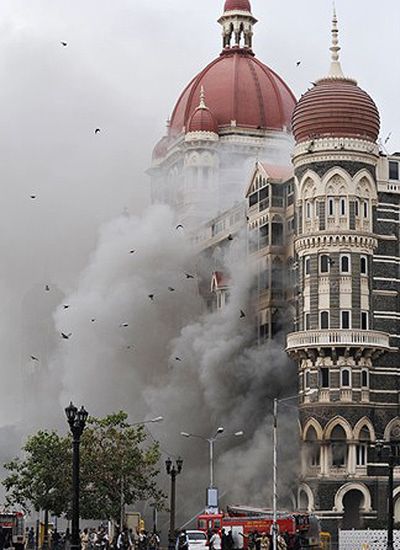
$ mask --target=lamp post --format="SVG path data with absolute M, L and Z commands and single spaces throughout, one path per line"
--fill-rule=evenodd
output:
M 121 471 L 120 492 L 120 527 L 121 533 L 124 526 L 125 520 L 125 508 L 124 485 L 124 479 L 123 474 Z M 151 419 L 131 423 L 131 426 L 140 426 L 145 424 L 162 422 L 165 418 L 163 416 L 159 416 Z
M 73 438 L 72 444 L 73 452 L 72 479 L 72 511 L 71 534 L 71 549 L 80 550 L 79 520 L 79 488 L 80 481 L 79 477 L 80 455 L 80 439 L 86 424 L 88 413 L 83 406 L 79 410 L 71 403 L 65 410 L 68 422 Z
M 167 474 L 171 477 L 170 505 L 170 517 L 169 536 L 169 540 L 171 547 L 174 542 L 175 536 L 175 517 L 176 495 L 176 477 L 181 473 L 183 465 L 183 460 L 179 457 L 174 465 L 169 457 L 165 462 Z
M 241 430 L 236 432 L 232 434 L 228 434 L 224 436 L 220 435 L 224 432 L 224 427 L 220 425 L 212 437 L 208 438 L 198 435 L 190 433 L 185 432 L 181 432 L 181 436 L 188 438 L 197 438 L 202 440 L 208 442 L 209 446 L 209 462 L 210 482 L 209 489 L 215 489 L 214 484 L 214 443 L 218 440 L 228 437 L 238 437 L 243 436 L 244 432 Z M 210 503 L 210 494 L 207 497 L 207 507 L 214 508 L 215 504 L 218 509 L 218 497 L 216 502 Z
M 278 490 L 277 486 L 278 482 L 278 463 L 277 459 L 278 449 L 278 404 L 298 398 L 298 394 L 281 399 L 277 398 L 273 398 L 273 523 L 272 527 L 273 543 L 273 550 L 277 550 L 278 547 L 277 542 L 278 533 L 277 514 L 278 494 Z M 308 391 L 304 395 L 310 396 L 318 392 L 318 388 Z
M 394 489 L 394 468 L 400 465 L 400 427 L 396 426 L 392 431 L 390 441 L 377 441 L 375 445 L 379 461 L 380 460 L 387 463 L 388 469 L 388 493 L 387 497 L 388 501 L 388 512 L 387 535 L 387 550 L 394 550 L 394 539 L 393 535 L 394 527 L 394 497 L 393 493 Z

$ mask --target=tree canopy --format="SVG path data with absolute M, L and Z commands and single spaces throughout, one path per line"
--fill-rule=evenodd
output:
M 103 418 L 89 418 L 81 439 L 81 468 L 80 516 L 85 519 L 111 519 L 119 521 L 122 502 L 128 506 L 142 500 L 150 500 L 159 507 L 163 506 L 164 496 L 157 486 L 158 466 L 160 455 L 158 443 L 147 444 L 147 434 L 143 425 L 136 426 L 129 424 L 127 414 L 121 411 Z M 3 482 L 7 492 L 7 503 L 12 506 L 18 505 L 26 509 L 31 506 L 36 510 L 44 509 L 58 516 L 69 515 L 72 490 L 72 456 L 70 435 L 61 436 L 54 431 L 40 431 L 29 437 L 23 448 L 24 458 L 16 458 L 4 466 L 10 473 Z

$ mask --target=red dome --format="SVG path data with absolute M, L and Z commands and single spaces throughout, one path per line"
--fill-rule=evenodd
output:
M 293 132 L 297 143 L 321 137 L 346 137 L 363 139 L 376 142 L 378 138 L 380 129 L 380 119 L 378 110 L 374 102 L 368 94 L 357 86 L 355 82 L 349 79 L 332 79 L 328 78 L 319 81 L 314 87 L 302 96 L 295 109 L 293 116 Z
M 218 126 L 215 119 L 210 110 L 206 107 L 199 106 L 194 112 L 190 119 L 187 132 L 197 132 L 201 131 L 206 132 L 211 132 L 218 133 Z
M 207 104 L 214 116 L 218 126 L 232 126 L 232 120 L 237 127 L 245 128 L 282 130 L 291 128 L 291 118 L 296 102 L 295 98 L 287 85 L 277 74 L 259 61 L 248 50 L 231 48 L 226 50 L 191 81 L 180 97 L 175 107 L 171 120 L 171 134 L 176 135 L 188 128 L 191 115 L 197 107 L 200 90 L 203 85 L 206 94 Z
M 251 13 L 251 8 L 250 1 L 248 0 L 226 0 L 224 8 L 224 11 L 233 11 L 237 10 L 249 12 Z

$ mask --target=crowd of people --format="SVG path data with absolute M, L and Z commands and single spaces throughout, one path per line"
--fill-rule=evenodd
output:
M 238 533 L 244 539 L 241 544 L 235 544 L 235 541 L 232 530 L 227 531 L 224 529 L 221 530 L 215 529 L 207 533 L 207 542 L 210 550 L 235 550 L 246 545 L 248 550 L 273 550 L 273 544 L 272 536 L 270 533 L 254 531 L 247 534 Z M 301 550 L 301 540 L 300 535 L 285 532 L 277 534 L 277 546 L 278 550 Z M 181 530 L 176 539 L 176 543 L 169 546 L 169 550 L 190 550 L 189 545 L 189 541 L 185 530 Z M 247 544 L 242 544 L 246 541 Z
M 160 539 L 157 533 L 149 533 L 143 529 L 137 531 L 126 527 L 121 531 L 117 531 L 114 536 L 110 539 L 108 532 L 107 526 L 101 525 L 97 528 L 84 528 L 80 533 L 81 550 L 160 550 Z M 56 529 L 49 531 L 48 540 L 48 546 L 49 550 L 70 550 L 71 544 L 71 531 L 67 528 L 65 532 L 61 533 Z M 25 539 L 25 550 L 31 550 L 37 548 L 36 534 L 34 528 L 26 528 Z M 5 540 L 2 546 L 1 529 L 0 530 L 0 550 L 5 550 L 12 547 L 12 542 L 8 546 Z

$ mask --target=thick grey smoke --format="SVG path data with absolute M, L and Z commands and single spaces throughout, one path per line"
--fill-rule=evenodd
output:
M 254 327 L 251 301 L 255 275 L 252 263 L 242 261 L 245 257 L 245 235 L 239 235 L 226 251 L 218 251 L 218 261 L 231 281 L 232 290 L 228 306 L 221 311 L 207 312 L 198 292 L 199 279 L 186 279 L 186 273 L 211 273 L 211 266 L 199 260 L 184 231 L 175 229 L 174 214 L 166 206 L 151 206 L 140 216 L 123 215 L 103 227 L 89 264 L 80 277 L 76 291 L 64 298 L 55 315 L 55 333 L 60 339 L 52 353 L 47 377 L 55 395 L 60 395 L 59 409 L 70 399 L 84 403 L 92 414 L 100 415 L 122 408 L 128 411 L 132 421 L 163 415 L 165 420 L 162 425 L 151 427 L 153 435 L 160 439 L 164 454 L 183 455 L 186 466 L 180 480 L 181 521 L 185 520 L 203 506 L 208 477 L 207 443 L 194 439 L 188 440 L 179 435 L 181 430 L 209 437 L 222 424 L 227 435 L 244 429 L 244 438 L 228 437 L 217 443 L 216 477 L 226 502 L 269 505 L 271 501 L 271 403 L 268 397 L 293 391 L 294 372 L 281 347 L 274 342 L 257 347 L 254 342 Z M 296 429 L 295 417 L 288 421 L 288 414 L 282 414 L 281 436 Z M 294 455 L 292 446 L 282 449 L 281 460 L 285 462 Z M 286 485 L 296 476 L 294 467 L 282 477 Z M 59 337 L 60 332 L 72 335 L 68 341 Z M 240 318 L 241 308 L 247 315 L 245 319 Z M 281 493 L 287 497 L 290 491 L 286 490 Z

